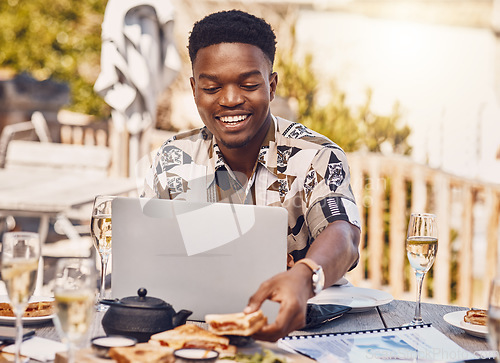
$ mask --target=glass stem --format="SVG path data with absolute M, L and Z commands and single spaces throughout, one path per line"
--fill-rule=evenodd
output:
M 423 281 L 425 274 L 425 273 L 418 271 L 415 272 L 417 283 L 417 292 L 416 301 L 415 314 L 411 324 L 416 325 L 423 324 L 423 321 L 421 315 L 421 296 Z
M 73 344 L 70 342 L 68 342 L 67 347 L 68 347 L 67 354 L 67 363 L 74 363 L 75 361 L 75 353 L 73 348 Z
M 101 281 L 100 290 L 100 300 L 103 299 L 105 299 L 105 280 L 107 267 L 108 261 L 108 257 L 106 256 L 102 256 L 101 261 L 101 270 L 100 283 Z
M 16 329 L 15 350 L 15 363 L 17 363 L 21 362 L 20 356 L 21 344 L 23 340 L 23 326 L 22 317 L 24 313 L 24 309 L 23 309 L 19 306 L 15 309 L 16 321 Z

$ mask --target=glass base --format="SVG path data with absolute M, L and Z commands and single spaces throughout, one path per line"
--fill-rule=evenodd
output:
M 109 305 L 104 304 L 97 302 L 95 306 L 96 306 L 96 311 L 100 312 L 104 312 L 108 310 L 109 309 Z
M 426 324 L 422 321 L 424 320 L 418 320 L 414 319 L 409 323 L 404 324 L 401 326 L 405 327 L 416 326 L 422 325 Z

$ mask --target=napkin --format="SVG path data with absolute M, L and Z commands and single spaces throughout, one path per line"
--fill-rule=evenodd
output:
M 44 362 L 53 361 L 57 352 L 67 351 L 67 346 L 63 343 L 48 339 L 39 337 L 34 337 L 24 341 L 21 345 L 21 354 L 28 357 Z M 15 345 L 9 345 L 3 349 L 4 352 L 15 353 Z
M 343 277 L 341 278 L 332 285 L 333 286 L 341 286 L 346 285 L 351 283 L 344 277 Z
M 333 320 L 341 316 L 351 310 L 351 307 L 342 305 L 332 304 L 323 304 L 319 305 L 313 304 L 307 304 L 306 325 L 303 329 L 311 329 Z

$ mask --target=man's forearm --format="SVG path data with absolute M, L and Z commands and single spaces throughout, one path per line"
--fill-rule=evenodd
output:
M 323 267 L 325 275 L 325 287 L 331 286 L 343 276 L 357 261 L 359 254 L 359 250 L 360 232 L 358 228 L 345 221 L 335 221 L 321 232 L 311 246 L 306 257 L 310 258 Z

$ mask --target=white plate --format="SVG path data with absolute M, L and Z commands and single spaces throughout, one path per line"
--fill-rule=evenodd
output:
M 372 289 L 355 287 L 351 285 L 345 286 L 333 286 L 325 289 L 315 297 L 309 300 L 309 302 L 317 304 L 336 304 L 350 306 L 351 308 L 350 313 L 354 313 L 367 311 L 381 305 L 389 303 L 393 300 L 393 296 L 386 292 L 378 290 Z
M 22 317 L 23 325 L 32 325 L 44 323 L 52 320 L 55 314 L 50 315 L 37 317 Z M 7 325 L 15 325 L 15 317 L 4 316 L 0 316 L 0 324 Z M 28 301 L 32 302 L 45 301 L 54 301 L 54 297 L 34 296 Z M 0 295 L 0 302 L 9 302 L 8 295 Z
M 485 326 L 471 324 L 464 321 L 464 317 L 467 310 L 463 311 L 457 311 L 449 313 L 443 316 L 443 319 L 448 323 L 456 327 L 463 329 L 467 333 L 473 336 L 482 338 L 486 338 L 488 331 L 487 327 Z

